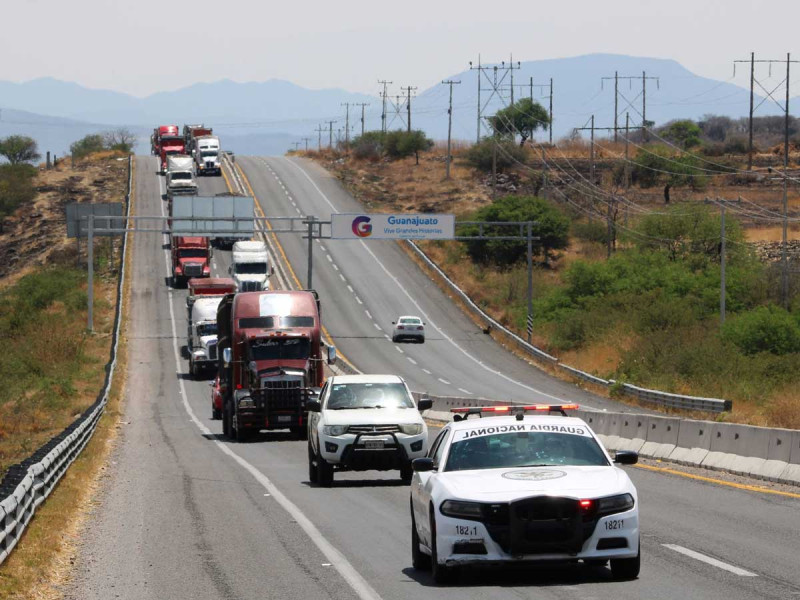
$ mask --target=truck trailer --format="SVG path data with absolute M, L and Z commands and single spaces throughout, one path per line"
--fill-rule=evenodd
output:
M 219 389 L 222 400 L 223 434 L 240 442 L 261 430 L 289 429 L 299 440 L 306 436 L 307 401 L 317 395 L 325 380 L 320 333 L 321 328 L 318 296 L 312 291 L 263 291 L 238 293 L 225 296 L 219 305 L 217 313 Z M 335 348 L 328 346 L 327 361 L 331 365 L 336 359 Z

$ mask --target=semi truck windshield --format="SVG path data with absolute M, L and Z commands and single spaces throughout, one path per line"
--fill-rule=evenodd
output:
M 250 351 L 251 359 L 256 361 L 285 359 L 290 360 L 300 360 L 308 358 L 310 345 L 308 338 L 292 338 L 290 339 L 272 339 L 254 340 L 250 345 Z

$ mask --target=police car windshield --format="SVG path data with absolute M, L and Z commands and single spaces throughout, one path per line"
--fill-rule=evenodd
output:
M 332 410 L 382 408 L 413 408 L 414 404 L 405 387 L 402 383 L 350 383 L 346 384 L 334 384 L 327 399 L 326 408 Z
M 606 466 L 610 464 L 597 443 L 584 426 L 544 425 L 521 422 L 513 424 L 492 426 L 456 431 L 444 471 L 453 471 L 483 469 L 552 466 Z

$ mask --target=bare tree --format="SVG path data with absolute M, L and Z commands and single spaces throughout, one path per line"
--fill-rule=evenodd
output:
M 121 127 L 105 132 L 104 136 L 105 145 L 109 148 L 127 152 L 131 152 L 136 141 L 136 135 L 128 129 L 123 127 Z

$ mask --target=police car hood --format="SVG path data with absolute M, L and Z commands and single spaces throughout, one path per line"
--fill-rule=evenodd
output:
M 446 489 L 448 498 L 489 502 L 508 502 L 523 497 L 535 495 L 546 495 L 582 498 L 594 498 L 628 491 L 630 483 L 624 471 L 612 466 L 550 466 L 546 467 L 525 467 L 472 470 L 445 472 L 440 475 L 440 481 Z

